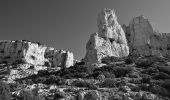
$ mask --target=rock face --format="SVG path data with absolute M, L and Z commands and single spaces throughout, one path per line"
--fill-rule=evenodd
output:
M 73 66 L 74 62 L 74 57 L 72 52 L 68 51 L 61 50 L 57 50 L 53 48 L 50 48 L 50 47 L 46 49 L 45 53 L 45 57 L 50 64 L 55 67 L 55 66 L 66 67 L 66 68 L 72 66 Z
M 125 27 L 127 26 L 123 25 L 123 28 L 126 33 L 126 35 L 128 42 L 130 51 L 130 55 L 137 56 L 148 56 L 152 55 L 157 56 L 169 56 L 170 54 L 170 34 L 166 33 L 159 33 L 154 31 L 153 27 L 149 21 L 148 19 L 143 16 L 139 16 L 137 17 L 136 17 L 130 21 L 129 26 Z
M 58 50 L 53 49 L 55 48 L 50 48 L 44 45 L 38 44 L 40 43 L 35 43 L 27 41 L 22 40 L 20 41 L 0 41 L 0 62 L 3 63 L 7 63 L 9 64 L 22 62 L 31 64 L 36 65 L 43 65 L 48 63 L 48 64 L 53 66 L 56 67 L 60 67 L 58 66 L 64 67 L 68 67 L 73 65 L 73 59 L 74 61 L 73 53 L 69 52 L 70 51 Z
M 104 9 L 98 14 L 97 21 L 98 29 L 98 33 L 94 33 L 91 35 L 89 40 L 86 45 L 86 55 L 84 59 L 87 65 L 89 65 L 95 63 L 100 63 L 102 58 L 109 57 L 109 56 L 122 57 L 128 56 L 129 52 L 129 48 L 128 48 L 126 39 L 125 34 L 122 28 L 117 21 L 117 18 L 114 11 L 109 9 Z

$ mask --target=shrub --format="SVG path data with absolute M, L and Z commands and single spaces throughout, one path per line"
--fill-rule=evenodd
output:
M 158 80 L 159 79 L 170 79 L 170 75 L 167 75 L 169 74 L 162 72 L 158 72 L 160 73 L 155 74 L 153 78 Z
M 153 67 L 148 67 L 150 68 L 145 69 L 142 71 L 141 72 L 141 73 L 146 74 L 152 75 L 150 74 L 154 73 L 158 73 L 160 71 L 158 69 Z
M 45 75 L 49 76 L 51 74 L 47 71 L 49 70 L 39 70 L 38 73 L 39 76 L 47 76 Z
M 144 77 L 142 77 L 141 83 L 150 83 L 151 77 L 147 75 Z
M 85 81 L 77 80 L 73 82 L 72 85 L 79 87 L 83 87 L 88 88 L 93 90 L 98 88 L 97 87 L 96 85 Z
M 10 91 L 10 87 L 6 84 L 4 82 L 0 82 L 0 99 L 3 100 L 10 100 L 11 96 Z
M 109 72 L 105 72 L 105 70 L 102 74 L 106 77 L 104 78 L 115 78 L 115 74 Z
M 65 96 L 63 93 L 60 93 L 58 92 L 54 94 L 54 100 L 62 99 L 65 98 L 66 94 Z
M 47 77 L 45 82 L 43 83 L 48 84 L 54 84 L 61 85 L 65 84 L 65 80 L 58 76 L 53 75 L 49 75 L 51 76 Z
M 100 83 L 99 86 L 99 87 L 103 88 L 104 87 L 111 88 L 116 87 L 116 80 L 114 79 L 107 78 L 109 79 L 105 79 L 104 82 Z
M 152 86 L 150 89 L 151 92 L 157 94 L 159 94 L 163 96 L 170 96 L 169 91 L 167 89 L 160 86 Z
M 132 72 L 134 70 L 133 67 L 128 67 L 130 66 L 125 67 L 119 66 L 103 66 L 103 67 L 95 69 L 94 72 L 94 73 L 99 72 L 108 72 L 110 75 L 113 74 L 117 77 L 124 77 L 128 74 Z
M 20 95 L 19 100 L 46 100 L 44 98 L 38 95 L 38 93 L 34 93 L 34 91 L 26 90 L 21 90 L 21 91 Z
M 134 61 L 134 59 L 129 57 L 130 58 L 125 59 L 125 63 L 128 64 L 132 64 Z
M 156 61 L 156 59 L 154 58 L 140 58 L 136 60 L 135 63 L 138 67 L 148 67 L 153 65 Z
M 85 78 L 89 75 L 88 74 L 83 72 L 84 73 L 76 73 L 72 75 L 72 77 L 77 78 Z
M 38 83 L 45 83 L 46 82 L 46 78 L 44 77 L 39 77 L 35 80 L 37 84 Z

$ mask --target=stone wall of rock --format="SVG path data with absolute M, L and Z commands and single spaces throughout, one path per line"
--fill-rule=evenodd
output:
M 126 33 L 126 35 L 130 51 L 130 55 L 137 56 L 152 56 L 150 55 L 159 56 L 170 56 L 170 34 L 166 33 L 161 33 L 155 32 L 155 31 L 152 25 L 148 19 L 143 16 L 138 16 L 131 20 L 128 26 L 122 25 L 123 28 Z
M 46 49 L 45 54 L 45 58 L 48 59 L 46 60 L 50 62 L 51 66 L 55 67 L 56 66 L 67 67 L 65 68 L 72 66 L 73 66 L 74 62 L 74 56 L 72 52 L 68 51 L 61 50 L 57 50 L 53 48 L 50 47 Z
M 0 62 L 5 62 L 10 63 L 21 62 L 21 61 L 29 63 L 36 65 L 43 65 L 44 63 L 44 55 L 46 47 L 46 46 L 41 45 L 37 43 L 27 42 L 29 41 L 24 41 L 20 40 L 22 41 L 0 41 Z
M 9 63 L 7 64 L 18 63 L 23 62 L 35 65 L 43 65 L 47 63 L 49 63 L 49 65 L 51 65 L 55 67 L 61 66 L 64 67 L 68 67 L 73 65 L 73 59 L 74 61 L 73 53 L 68 51 L 60 50 L 55 50 L 54 48 L 50 48 L 44 45 L 42 45 L 38 43 L 26 41 L 21 40 L 19 41 L 0 41 L 0 63 Z
M 129 48 L 128 48 L 126 39 L 125 34 L 121 26 L 117 21 L 117 18 L 115 14 L 114 10 L 108 9 L 103 9 L 98 15 L 97 19 L 98 31 L 99 32 L 91 34 L 90 38 L 86 45 L 86 55 L 84 59 L 85 63 L 88 65 L 95 63 L 100 63 L 102 58 L 109 57 L 109 56 L 122 57 L 128 56 L 129 52 Z

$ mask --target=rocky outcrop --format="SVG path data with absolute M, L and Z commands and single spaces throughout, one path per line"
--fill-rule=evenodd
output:
M 127 38 L 130 51 L 130 55 L 137 56 L 167 56 L 165 57 L 170 56 L 170 34 L 166 33 L 161 33 L 155 32 L 153 27 L 149 20 L 143 16 L 138 16 L 131 20 L 128 26 L 122 25 L 124 26 L 122 26 L 125 32 L 126 32 L 126 36 Z
M 3 63 L 8 63 L 25 62 L 30 63 L 36 65 L 43 65 L 44 63 L 44 57 L 46 46 L 41 45 L 37 43 L 34 43 L 26 41 L 20 40 L 22 41 L 0 41 L 0 62 Z
M 114 11 L 109 9 L 104 9 L 98 14 L 97 21 L 98 29 L 98 33 L 94 33 L 91 35 L 89 40 L 86 45 L 86 55 L 84 59 L 84 60 L 88 66 L 89 65 L 95 63 L 100 63 L 102 58 L 109 57 L 109 56 L 122 57 L 128 56 L 129 52 L 129 48 L 128 48 L 126 39 L 125 34 L 122 28 L 117 21 L 117 18 Z
M 73 53 L 69 51 L 59 50 L 53 49 L 55 48 L 48 47 L 45 52 L 45 57 L 47 60 L 47 64 L 48 62 L 51 66 L 56 67 L 54 66 L 67 67 L 65 68 L 72 66 L 73 66 L 74 62 L 74 58 Z
M 73 53 L 68 51 L 60 50 L 55 50 L 54 48 L 50 48 L 44 45 L 42 45 L 39 43 L 31 42 L 22 40 L 20 41 L 0 41 L 0 62 L 3 63 L 13 64 L 14 63 L 20 63 L 22 62 L 35 65 L 44 65 L 56 67 L 69 67 L 73 65 L 73 59 L 74 61 Z

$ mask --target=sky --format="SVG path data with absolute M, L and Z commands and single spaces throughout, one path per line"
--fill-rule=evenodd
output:
M 146 16 L 152 23 L 156 30 L 159 30 L 160 32 L 169 33 L 170 31 L 170 0 L 0 0 L 0 40 L 23 40 L 37 41 L 48 46 L 53 47 L 57 49 L 62 49 L 71 51 L 74 53 L 75 59 L 81 59 L 85 56 L 86 50 L 86 44 L 91 34 L 98 31 L 97 24 L 97 15 L 103 8 L 107 8 L 114 9 L 118 18 L 118 23 L 128 25 L 129 21 L 133 18 L 137 16 L 142 15 Z

